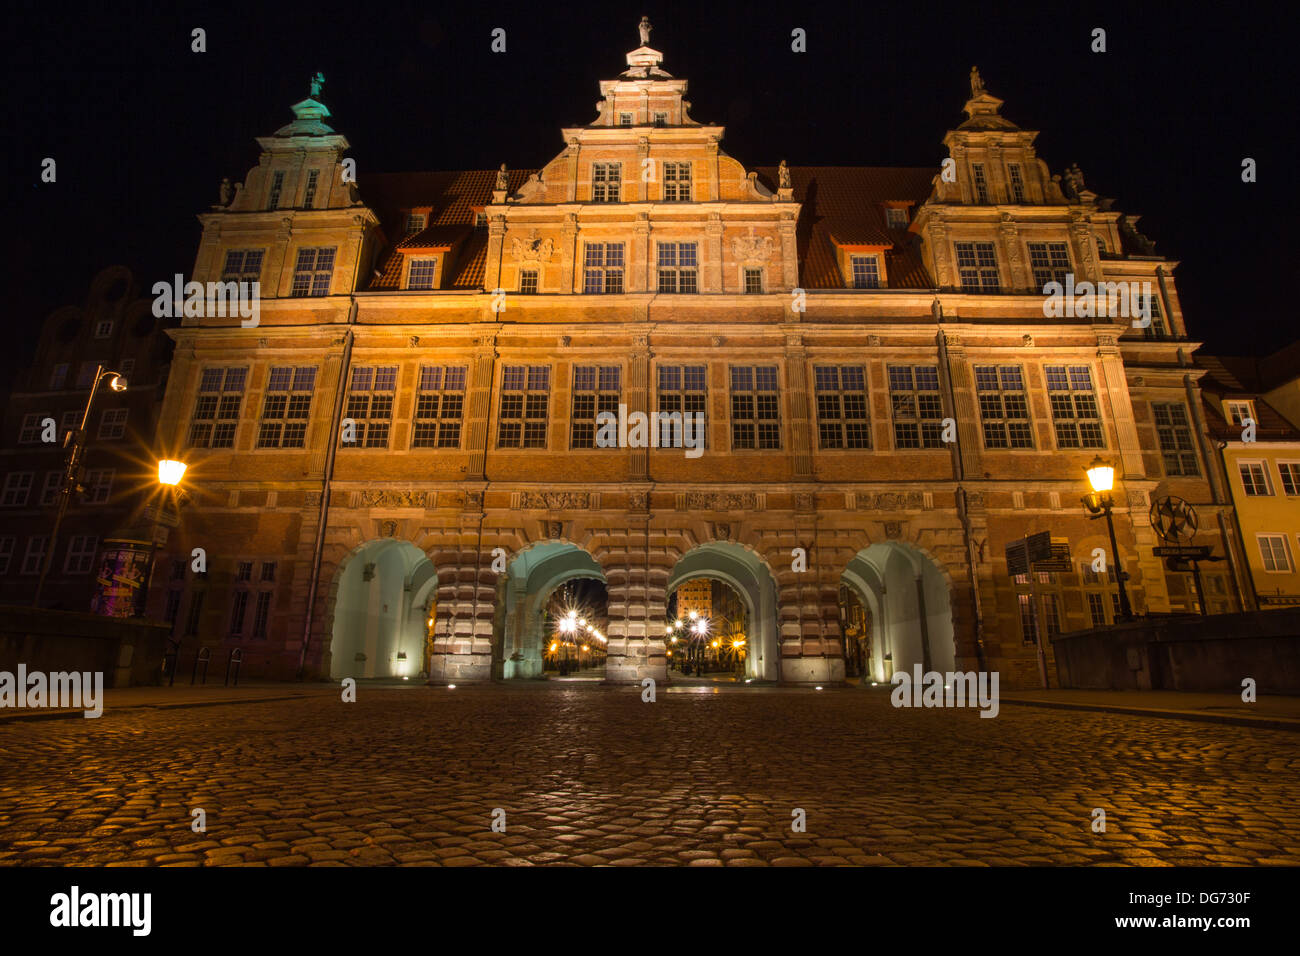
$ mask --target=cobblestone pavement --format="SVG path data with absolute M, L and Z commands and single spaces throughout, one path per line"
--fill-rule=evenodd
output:
M 360 686 L 356 704 L 331 696 L 186 709 L 107 710 L 102 718 L 0 722 L 0 864 L 214 865 L 537 864 L 693 865 L 910 864 L 1300 864 L 1300 734 L 1125 715 L 1004 706 L 996 719 L 980 719 L 975 710 L 895 710 L 881 691 L 662 687 L 655 703 L 643 703 L 638 689 L 580 683 L 447 688 Z M 191 808 L 206 810 L 207 833 L 191 832 Z M 1092 833 L 1092 809 L 1106 810 L 1106 833 Z M 806 811 L 806 833 L 790 829 L 795 808 Z M 504 834 L 490 829 L 495 807 L 507 814 Z

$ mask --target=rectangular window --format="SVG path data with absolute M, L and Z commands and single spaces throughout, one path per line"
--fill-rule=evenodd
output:
M 761 268 L 746 268 L 744 271 L 744 292 L 747 294 L 763 294 L 763 281 L 762 283 L 763 272 Z
M 264 249 L 252 249 L 250 250 L 228 250 L 225 255 L 221 278 L 221 282 L 257 281 L 260 277 L 264 256 Z
M 417 391 L 412 448 L 423 447 L 459 448 L 461 431 L 467 367 L 426 366 L 421 368 Z
M 0 500 L 0 505 L 8 507 L 22 507 L 27 504 L 34 478 L 34 472 L 10 472 L 6 477 L 3 492 L 3 496 Z
M 405 224 L 405 234 L 410 235 L 421 232 L 425 228 L 426 218 L 425 214 L 421 213 L 408 213 Z
M 170 627 L 172 633 L 174 633 L 174 628 L 179 612 L 183 591 L 178 588 L 172 588 L 167 591 L 166 603 L 164 611 L 164 618 Z
M 252 578 L 253 561 L 240 561 L 237 566 L 236 577 L 236 582 L 250 582 Z
M 633 125 L 633 114 L 629 112 L 623 112 L 619 114 L 619 126 L 629 127 Z
M 503 371 L 497 447 L 546 448 L 546 433 L 548 417 L 550 368 L 546 366 L 504 366 Z
M 1136 316 L 1150 315 L 1150 325 L 1144 328 L 1144 334 L 1146 338 L 1155 340 L 1169 338 L 1169 333 L 1162 312 L 1159 295 L 1153 293 L 1149 295 L 1140 295 L 1133 310 Z
M 260 571 L 260 582 L 265 583 L 274 582 L 276 578 L 277 562 L 273 561 L 262 561 Z
M 815 366 L 814 375 L 820 448 L 829 449 L 870 449 L 870 429 L 865 371 L 862 366 Z
M 48 537 L 43 535 L 29 538 L 20 573 L 24 575 L 34 575 L 39 574 L 43 566 L 48 545 Z
M 308 171 L 308 177 L 305 192 L 303 204 L 305 208 L 313 208 L 319 175 L 319 169 L 313 169 Z
M 1098 407 L 1089 366 L 1046 366 L 1045 371 L 1049 399 L 1059 448 L 1103 448 L 1104 443 Z
M 955 242 L 958 269 L 963 290 L 971 292 L 997 292 L 1001 288 L 994 243 L 988 242 Z
M 986 448 L 1033 448 L 1033 442 L 1022 371 L 1019 366 L 975 366 L 976 385 Z
M 1025 194 L 1021 166 L 1017 163 L 1008 164 L 1008 175 L 1012 201 L 1017 204 L 1025 204 Z
M 1049 593 L 1042 596 L 1044 615 L 1043 620 L 1044 630 L 1049 639 L 1061 634 L 1061 625 L 1058 595 Z
M 96 552 L 97 537 L 89 535 L 73 535 L 70 539 L 63 569 L 65 574 L 88 574 L 93 564 Z
M 408 275 L 408 290 L 430 290 L 434 289 L 437 262 L 437 258 L 412 259 Z
M 621 369 L 617 366 L 574 366 L 570 447 L 576 449 L 596 448 L 595 438 L 597 433 L 596 417 L 604 411 L 617 416 L 621 393 Z
M 664 202 L 689 202 L 692 198 L 691 164 L 687 162 L 665 162 L 663 166 L 664 178 L 664 187 L 663 198 Z
M 852 255 L 851 260 L 853 288 L 881 288 L 878 256 L 871 255 Z
M 1300 463 L 1292 462 L 1280 462 L 1278 466 L 1282 487 L 1286 496 L 1300 496 Z
M 96 324 L 94 335 L 96 339 L 103 339 L 111 337 L 114 323 L 110 320 L 101 320 Z
M 239 418 L 247 375 L 247 367 L 207 368 L 202 372 L 189 438 L 189 447 L 206 448 L 233 448 L 236 428 Z
M 59 363 L 54 366 L 48 387 L 52 390 L 62 390 L 66 385 L 70 368 L 68 363 Z
M 329 295 L 336 247 L 299 248 L 292 282 L 291 297 L 316 297 Z
M 20 444 L 36 443 L 40 440 L 42 429 L 41 421 L 49 415 L 37 412 L 26 414 L 22 421 L 18 440 Z
M 1104 597 L 1102 593 L 1093 591 L 1086 594 L 1091 625 L 1095 627 L 1102 627 L 1108 623 L 1106 618 Z
M 252 636 L 255 639 L 266 639 L 268 635 L 268 624 L 273 592 L 265 591 L 258 592 Z
M 654 115 L 654 125 L 657 127 L 665 127 L 667 124 L 667 113 L 657 112 Z
M 275 171 L 273 175 L 268 205 L 268 208 L 273 210 L 279 208 L 280 200 L 285 177 L 284 171 Z
M 70 410 L 65 412 L 61 417 L 59 427 L 59 431 L 60 435 L 65 436 L 77 426 L 79 419 L 79 413 L 75 410 Z
M 243 632 L 249 594 L 247 590 L 240 589 L 233 592 L 230 626 L 230 636 L 242 636 Z
M 398 368 L 394 366 L 377 367 L 353 367 L 345 417 L 352 420 L 355 426 L 350 436 L 345 431 L 342 447 L 359 448 L 387 448 L 391 426 Z
M 317 369 L 313 367 L 271 367 L 262 413 L 256 448 L 300 448 L 304 446 L 312 396 Z
M 203 603 L 206 592 L 201 590 L 191 591 L 190 603 L 185 632 L 185 636 L 197 636 L 198 628 L 201 617 Z
M 1294 570 L 1288 541 L 1285 535 L 1279 534 L 1258 534 L 1257 539 L 1263 561 L 1263 566 L 1266 571 L 1276 573 L 1289 573 Z
M 538 291 L 538 274 L 537 270 L 527 270 L 521 270 L 520 277 L 520 288 L 519 290 L 521 294 L 536 294 Z
M 115 440 L 123 437 L 128 415 L 128 408 L 106 409 L 102 414 L 100 426 L 97 435 L 98 440 Z
M 983 164 L 975 163 L 972 165 L 974 188 L 975 186 L 976 201 L 981 204 L 987 204 L 989 200 L 988 195 L 987 183 Z
M 707 443 L 707 429 L 703 429 L 707 408 L 707 382 L 706 365 L 659 365 L 658 369 L 657 390 L 657 408 L 661 415 L 681 414 L 683 421 L 699 422 L 703 430 L 694 432 L 696 442 L 700 441 L 702 435 Z
M 0 574 L 7 574 L 10 568 L 17 541 L 16 536 L 0 536 Z
M 1153 403 L 1152 408 L 1158 439 L 1164 462 L 1166 474 L 1170 476 L 1198 476 L 1199 472 L 1187 410 L 1182 403 Z
M 55 503 L 58 494 L 62 483 L 62 471 L 51 471 L 46 473 L 39 500 L 39 507 L 47 507 Z
M 696 244 L 687 242 L 659 242 L 658 247 L 658 292 L 663 293 L 694 293 L 698 292 L 697 283 L 698 260 Z
M 780 428 L 779 395 L 776 366 L 732 366 L 730 370 L 731 398 L 731 428 L 733 449 L 780 449 Z
M 900 207 L 887 207 L 885 211 L 887 228 L 892 229 L 902 230 L 907 228 L 909 224 L 908 210 Z
M 1269 484 L 1268 476 L 1263 462 L 1239 462 L 1239 471 L 1246 496 L 1271 496 L 1273 492 Z
M 621 163 L 593 163 L 593 181 L 592 202 L 616 203 L 620 201 L 621 170 Z
M 114 475 L 114 469 L 94 469 L 87 472 L 84 484 L 86 489 L 83 500 L 88 504 L 102 504 L 107 502 L 110 498 Z
M 1018 600 L 1021 622 L 1023 643 L 1027 645 L 1036 645 L 1038 641 L 1037 624 L 1033 611 L 1031 594 L 1018 594 Z
M 585 248 L 584 271 L 584 294 L 617 294 L 623 292 L 624 254 L 623 243 L 588 243 Z
M 1065 286 L 1067 276 L 1072 270 L 1067 244 L 1063 242 L 1029 242 L 1028 246 L 1031 268 L 1033 273 L 1035 288 L 1042 291 L 1047 283 L 1055 281 Z
M 95 382 L 97 372 L 99 368 L 98 364 L 94 362 L 83 362 L 80 367 L 76 387 L 77 390 L 89 390 Z
M 1225 401 L 1223 404 L 1225 412 L 1232 425 L 1239 427 L 1244 427 L 1247 420 L 1257 422 L 1254 412 L 1253 403 L 1249 401 Z
M 943 409 L 937 366 L 891 366 L 887 368 L 891 401 L 895 448 L 942 448 Z
M 171 561 L 170 577 L 170 581 L 175 582 L 184 582 L 188 566 L 188 562 L 183 559 Z

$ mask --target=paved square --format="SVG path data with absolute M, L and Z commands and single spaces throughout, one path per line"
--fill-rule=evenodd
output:
M 694 865 L 897 864 L 1300 864 L 1300 734 L 1107 713 L 1058 711 L 1004 704 L 997 719 L 981 719 L 975 710 L 895 710 L 884 691 L 717 687 L 660 688 L 656 703 L 642 703 L 639 690 L 577 681 L 456 688 L 359 686 L 357 703 L 343 703 L 338 695 L 183 709 L 108 709 L 102 718 L 0 722 L 0 864 L 615 864 Z M 191 809 L 206 810 L 207 833 L 191 832 Z M 1090 830 L 1094 807 L 1106 809 L 1107 833 Z M 791 832 L 794 809 L 806 811 L 807 833 Z M 495 808 L 506 811 L 506 832 L 490 829 Z

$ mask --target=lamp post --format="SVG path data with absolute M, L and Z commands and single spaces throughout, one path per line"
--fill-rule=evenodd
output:
M 93 403 L 98 394 L 100 383 L 107 378 L 111 391 L 120 392 L 127 390 L 127 380 L 120 373 L 108 370 L 101 364 L 96 367 L 95 378 L 82 413 L 79 426 L 64 437 L 68 450 L 54 524 L 32 602 L 34 608 L 38 607 L 46 578 L 55 554 L 60 528 L 72 493 L 80 487 L 80 475 L 85 448 L 85 435 Z
M 1121 562 L 1112 516 L 1114 468 L 1098 456 L 1085 470 L 1093 492 L 1081 499 L 1093 519 L 1104 515 L 1107 523 L 1118 589 L 1120 608 L 1120 620 L 1131 621 L 1133 616 L 1125 584 L 1126 573 Z
M 136 610 L 136 616 L 143 617 L 145 612 L 158 549 L 157 545 L 158 529 L 165 499 L 165 493 L 168 488 L 176 490 L 187 468 L 184 462 L 168 459 L 163 459 L 158 461 L 158 479 L 164 499 L 155 510 L 150 532 L 150 555 Z

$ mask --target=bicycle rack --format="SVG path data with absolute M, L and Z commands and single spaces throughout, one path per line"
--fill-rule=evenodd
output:
M 205 685 L 209 662 L 211 658 L 211 648 L 203 647 L 198 652 L 195 657 L 191 680 L 191 686 L 194 684 L 200 663 L 203 665 L 203 675 L 202 684 Z
M 175 673 L 178 663 L 180 645 L 180 641 L 168 637 L 167 641 L 170 646 L 170 650 L 164 656 L 164 660 L 169 676 L 168 686 L 174 686 Z
M 231 670 L 232 666 L 234 670 L 234 686 L 237 686 L 240 666 L 243 661 L 243 653 L 241 648 L 234 648 L 231 652 L 228 661 L 225 685 L 230 685 Z

